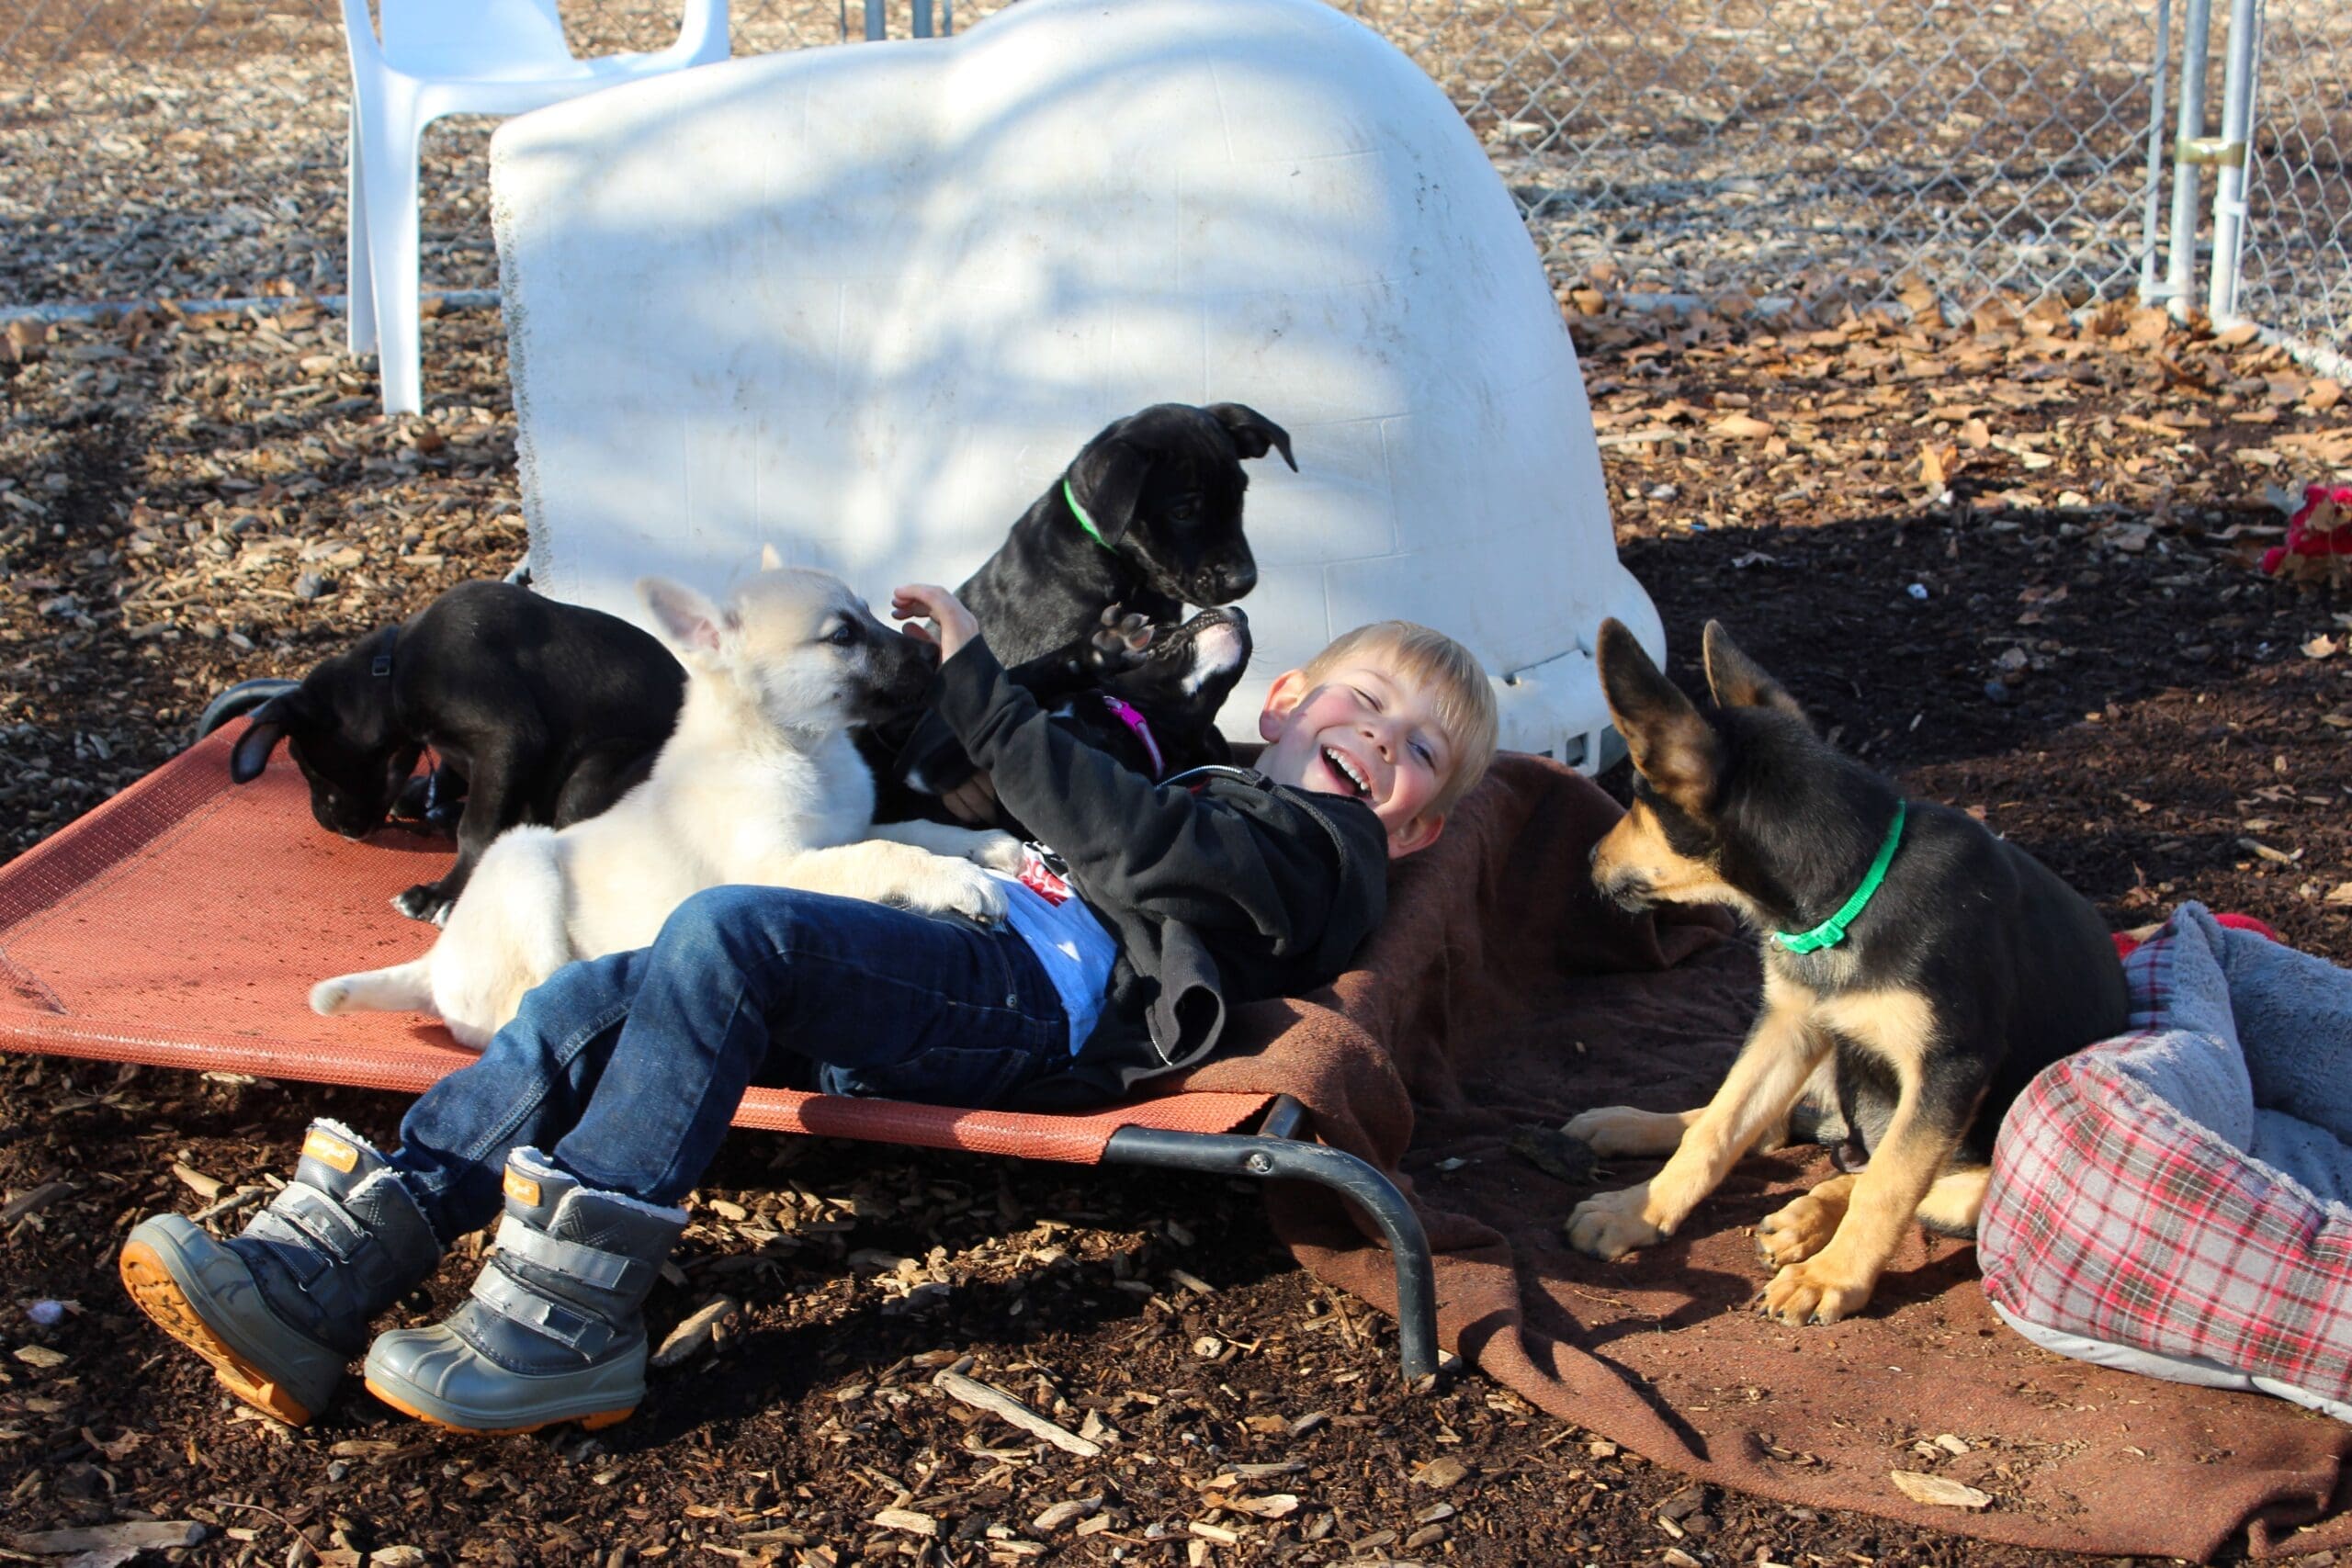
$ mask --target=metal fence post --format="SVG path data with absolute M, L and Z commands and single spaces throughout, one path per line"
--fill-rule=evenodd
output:
M 2162 228 L 2160 214 L 2164 169 L 2163 143 L 2165 115 L 2166 77 L 2170 63 L 2172 0 L 2157 0 L 2155 52 L 2150 73 L 2150 117 L 2147 141 L 2147 180 L 2143 220 L 2140 298 L 2143 305 L 2153 305 L 2167 296 L 2158 277 L 2157 256 Z
M 2172 218 L 2165 296 L 2174 317 L 2186 320 L 2193 289 L 2199 201 L 2201 162 L 2194 147 L 2204 132 L 2206 81 L 2210 59 L 2211 0 L 2188 0 L 2182 54 L 2182 86 L 2175 143 Z
M 2258 0 L 2232 0 L 2220 141 L 2215 156 L 2218 166 L 2214 208 L 2213 251 L 2209 276 L 2207 315 L 2218 326 L 2231 324 L 2235 320 L 2241 252 L 2248 210 L 2245 195 L 2256 75 L 2259 58 L 2260 14 Z

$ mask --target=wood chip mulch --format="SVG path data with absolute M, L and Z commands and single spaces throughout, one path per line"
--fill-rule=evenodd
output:
M 138 1216 L 257 1198 L 286 1170 L 303 1123 L 323 1112 L 389 1139 L 401 1107 L 379 1094 L 13 1057 L 0 1072 L 0 1549 L 25 1554 L 30 1531 L 197 1527 L 197 1545 L 118 1546 L 106 1561 L 252 1564 L 1032 1562 L 2018 1564 L 2047 1557 L 1696 1487 L 1467 1375 L 1433 1396 L 1396 1388 L 1390 1325 L 1310 1281 L 1272 1244 L 1253 1194 L 1216 1182 L 741 1136 L 695 1198 L 695 1223 L 650 1311 L 657 1337 L 691 1323 L 638 1416 L 600 1435 L 465 1440 L 432 1435 L 357 1393 L 299 1433 L 225 1401 L 202 1368 L 135 1316 L 112 1277 L 113 1250 Z M 2352 960 L 2352 592 L 2278 584 L 2253 567 L 2303 484 L 2352 471 L 2342 389 L 2245 337 L 2188 331 L 2135 312 L 1989 308 L 1962 321 L 1835 310 L 1767 315 L 1739 295 L 1683 316 L 1623 311 L 1595 275 L 1562 288 L 1591 391 L 1623 553 L 1660 603 L 1683 678 L 1703 619 L 1719 615 L 1853 748 L 1922 795 L 1961 803 L 2048 861 L 2128 927 L 2189 897 L 2261 916 L 2308 950 Z M 0 853 L 20 852 L 181 747 L 208 698 L 236 679 L 287 675 L 464 577 L 503 573 L 524 547 L 497 316 L 457 311 L 427 322 L 428 415 L 388 423 L 331 316 L 300 305 L 269 318 L 147 315 L 8 338 L 0 364 Z M 466 1246 L 395 1318 L 418 1322 L 455 1303 L 480 1260 Z M 1013 1402 L 1073 1442 L 1007 1420 L 959 1378 Z M 1885 1468 L 1919 1468 L 1906 1441 Z

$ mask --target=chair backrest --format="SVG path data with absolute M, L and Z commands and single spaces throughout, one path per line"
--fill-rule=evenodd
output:
M 395 67 L 427 75 L 435 68 L 463 63 L 468 74 L 494 73 L 500 67 L 528 68 L 570 56 L 555 0 L 378 0 L 384 56 Z

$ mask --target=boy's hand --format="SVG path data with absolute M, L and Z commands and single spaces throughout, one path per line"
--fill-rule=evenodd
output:
M 996 821 L 996 798 L 991 777 L 988 772 L 977 770 L 962 783 L 946 792 L 941 798 L 951 814 L 966 824 L 980 827 L 993 827 Z
M 934 584 L 914 583 L 894 589 L 891 604 L 892 615 L 901 620 L 922 618 L 936 624 L 934 639 L 939 645 L 943 662 L 951 658 L 979 633 L 977 620 L 949 590 Z M 910 626 L 909 635 L 924 635 Z

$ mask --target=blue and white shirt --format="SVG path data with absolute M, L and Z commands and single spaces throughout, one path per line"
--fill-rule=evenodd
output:
M 1113 937 L 1058 869 L 1049 852 L 1035 843 L 1023 845 L 1023 862 L 1020 873 L 990 872 L 1007 884 L 1008 924 L 1032 949 L 1061 999 L 1069 1019 L 1070 1053 L 1074 1057 L 1099 1021 L 1117 949 Z

